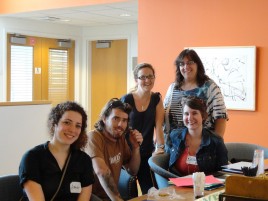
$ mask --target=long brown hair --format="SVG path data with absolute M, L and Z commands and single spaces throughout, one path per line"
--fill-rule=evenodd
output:
M 130 112 L 131 112 L 132 108 L 128 103 L 123 103 L 120 99 L 116 98 L 112 98 L 103 108 L 99 116 L 99 120 L 95 123 L 94 127 L 99 131 L 103 131 L 105 127 L 105 122 L 104 124 L 103 119 L 108 117 L 111 113 L 112 109 L 119 109 L 124 112 L 129 116 Z M 129 121 L 129 118 L 128 119 Z
M 180 88 L 181 87 L 184 80 L 184 78 L 180 70 L 180 65 L 185 57 L 192 61 L 194 61 L 197 65 L 197 83 L 199 87 L 203 85 L 209 78 L 205 73 L 205 69 L 203 64 L 200 58 L 196 52 L 192 49 L 185 49 L 178 55 L 175 61 L 176 71 L 175 85 L 176 89 Z

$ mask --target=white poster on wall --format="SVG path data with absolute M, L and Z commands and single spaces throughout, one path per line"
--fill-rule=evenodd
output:
M 231 46 L 227 47 L 223 46 L 224 47 L 189 47 L 190 49 L 194 49 L 202 60 L 205 70 L 206 74 L 218 84 L 221 89 L 226 105 L 227 109 L 232 110 L 244 110 L 255 111 L 255 85 L 256 63 L 256 46 Z

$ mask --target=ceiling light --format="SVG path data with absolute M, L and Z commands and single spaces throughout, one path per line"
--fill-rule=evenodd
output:
M 60 18 L 48 16 L 43 17 L 39 18 L 42 20 L 49 21 L 59 21 L 60 19 Z
M 131 15 L 127 13 L 124 13 L 120 14 L 120 17 L 130 17 Z
M 62 19 L 58 17 L 46 16 L 44 17 L 40 17 L 39 19 L 41 20 L 53 22 L 68 22 L 72 20 L 68 19 Z
M 60 19 L 60 21 L 64 22 L 68 22 L 72 20 L 66 19 Z

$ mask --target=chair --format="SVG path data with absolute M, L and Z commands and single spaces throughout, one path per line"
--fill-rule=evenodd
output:
M 118 189 L 122 199 L 125 200 L 129 200 L 133 198 L 138 197 L 137 180 L 136 176 L 133 176 L 129 174 L 126 170 L 122 168 L 120 174 L 118 185 Z M 101 199 L 97 196 L 93 194 L 90 201 L 101 201 Z
M 120 194 L 122 198 L 122 199 L 127 200 L 131 199 L 138 196 L 137 181 L 137 180 L 136 176 L 133 176 L 129 174 L 128 173 L 125 169 L 121 169 L 121 171 L 118 185 L 118 189 Z
M 3 176 L 0 176 L 0 200 L 3 201 L 16 201 L 20 199 L 22 197 L 23 193 L 21 186 L 19 184 L 19 176 L 17 175 L 7 175 Z
M 168 178 L 173 178 L 180 177 L 168 171 L 169 158 L 169 154 L 165 153 L 164 154 L 154 155 L 149 158 L 148 162 L 151 169 L 154 173 L 156 181 L 157 184 L 159 189 L 162 188 L 168 187 L 169 186 L 168 182 Z
M 267 159 L 268 157 L 268 148 L 263 147 L 259 145 L 247 143 L 227 142 L 229 143 L 225 143 L 225 145 L 228 151 L 228 160 L 232 163 L 242 161 L 247 161 L 251 162 L 253 160 L 254 150 L 256 149 L 260 149 L 264 150 L 264 159 Z

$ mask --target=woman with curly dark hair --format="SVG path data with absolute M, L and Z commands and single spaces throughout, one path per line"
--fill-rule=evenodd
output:
M 37 146 L 26 152 L 22 158 L 19 169 L 20 183 L 23 188 L 24 192 L 23 200 L 36 200 L 40 201 L 51 200 L 56 200 L 87 201 L 91 198 L 92 185 L 94 181 L 92 162 L 90 158 L 86 153 L 82 151 L 85 147 L 87 142 L 86 127 L 87 129 L 87 114 L 81 106 L 74 102 L 69 101 L 59 104 L 51 110 L 48 119 L 48 126 L 52 140 Z

